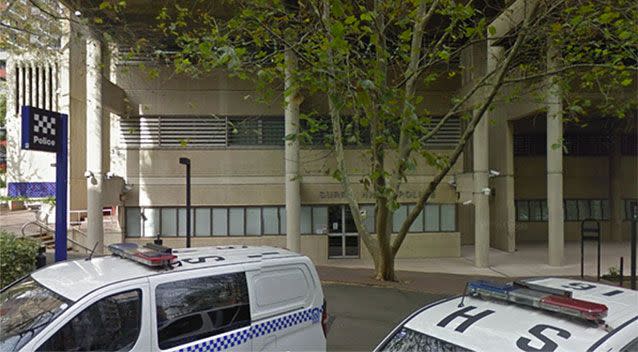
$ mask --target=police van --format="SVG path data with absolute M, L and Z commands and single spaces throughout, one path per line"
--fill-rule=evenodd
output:
M 309 258 L 281 248 L 236 246 L 171 249 L 159 246 L 142 246 L 126 243 L 108 247 L 114 255 L 59 263 L 39 270 L 0 291 L 0 351 L 260 351 L 264 350 L 291 351 L 300 350 L 325 351 L 327 314 L 325 302 L 317 272 Z
M 470 281 L 463 295 L 443 300 L 424 307 L 407 318 L 382 341 L 375 351 L 447 351 L 451 352 L 470 351 L 540 351 L 546 352 L 561 351 L 609 351 L 638 352 L 638 292 L 608 285 L 561 278 L 544 278 L 503 284 L 485 281 Z

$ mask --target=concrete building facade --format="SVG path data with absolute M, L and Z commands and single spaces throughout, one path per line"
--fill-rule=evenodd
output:
M 148 241 L 159 235 L 166 245 L 180 247 L 185 245 L 185 171 L 178 158 L 189 157 L 192 165 L 193 245 L 250 244 L 286 246 L 288 218 L 293 213 L 301 234 L 300 251 L 321 264 L 333 258 L 363 258 L 370 257 L 358 236 L 341 185 L 325 172 L 336 164 L 330 150 L 317 145 L 292 147 L 283 139 L 291 123 L 285 119 L 284 102 L 257 103 L 255 87 L 219 71 L 199 80 L 174 73 L 169 67 L 157 66 L 158 75 L 149 75 L 148 65 L 120 59 L 115 48 L 99 42 L 89 28 L 68 23 L 59 56 L 48 61 L 22 54 L 9 57 L 7 71 L 8 186 L 10 195 L 36 196 L 54 181 L 53 156 L 19 149 L 20 124 L 19 107 L 26 104 L 69 113 L 69 199 L 72 223 L 86 227 L 85 245 Z M 489 266 L 488 247 L 513 252 L 521 242 L 540 241 L 548 244 L 548 264 L 562 264 L 564 242 L 579 239 L 581 219 L 592 218 L 601 221 L 603 241 L 627 239 L 629 232 L 628 209 L 638 198 L 635 115 L 626 130 L 611 129 L 602 116 L 591 116 L 590 128 L 563 124 L 560 91 L 549 83 L 551 88 L 542 100 L 531 96 L 512 102 L 499 102 L 477 128 L 470 146 L 438 188 L 405 240 L 398 258 L 459 256 L 462 243 L 476 246 L 476 266 Z M 458 78 L 441 79 L 429 90 L 420 92 L 433 116 L 446 114 L 450 100 L 500 59 L 504 51 L 497 42 L 490 41 L 468 48 L 461 58 L 463 66 L 474 68 Z M 437 171 L 422 162 L 409 176 L 398 199 L 401 205 L 393 217 L 393 232 Z M 496 36 L 507 32 L 525 17 L 524 1 L 515 1 L 510 11 L 495 19 Z M 459 137 L 464 124 L 457 119 L 445 126 L 445 133 L 431 144 L 432 151 L 445 154 Z M 362 149 L 353 147 L 346 149 L 347 163 L 354 185 L 369 166 Z M 298 194 L 286 194 L 286 184 L 291 182 L 285 163 L 298 152 Z M 361 187 L 355 186 L 370 230 L 374 223 L 373 198 Z M 306 98 L 300 110 L 325 104 L 318 98 Z M 558 140 L 564 140 L 567 148 L 554 148 Z M 551 66 L 554 53 L 547 53 L 547 63 Z

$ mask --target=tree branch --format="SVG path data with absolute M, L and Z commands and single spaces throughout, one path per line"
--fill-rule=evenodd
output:
M 505 76 L 525 37 L 530 23 L 531 16 L 526 16 L 523 25 L 518 34 L 516 40 L 501 67 L 493 71 L 499 71 L 489 94 L 481 106 L 479 110 L 475 112 L 472 119 L 463 134 L 450 159 L 445 167 L 439 172 L 420 196 L 415 207 L 409 213 L 406 219 L 402 224 L 397 236 L 392 244 L 393 253 L 396 254 L 405 238 L 410 227 L 419 214 L 423 209 L 427 201 L 438 185 L 451 169 L 457 161 L 467 142 L 473 133 L 478 123 L 482 118 L 498 92 L 500 87 L 503 83 Z

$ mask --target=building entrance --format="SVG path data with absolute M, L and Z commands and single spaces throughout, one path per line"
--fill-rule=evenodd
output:
M 358 258 L 360 254 L 359 248 L 360 246 L 358 233 L 349 206 L 345 205 L 328 206 L 328 258 Z

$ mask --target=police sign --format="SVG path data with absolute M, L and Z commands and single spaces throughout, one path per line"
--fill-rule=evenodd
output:
M 68 172 L 68 149 L 67 142 L 68 138 L 67 115 L 51 111 L 28 106 L 22 106 L 21 110 L 22 116 L 22 138 L 21 145 L 22 149 L 56 153 L 56 211 L 55 234 L 55 261 L 62 261 L 67 259 L 67 194 Z
M 57 148 L 60 129 L 61 114 L 56 112 L 41 109 L 29 106 L 22 106 L 22 149 L 50 152 L 56 152 Z

